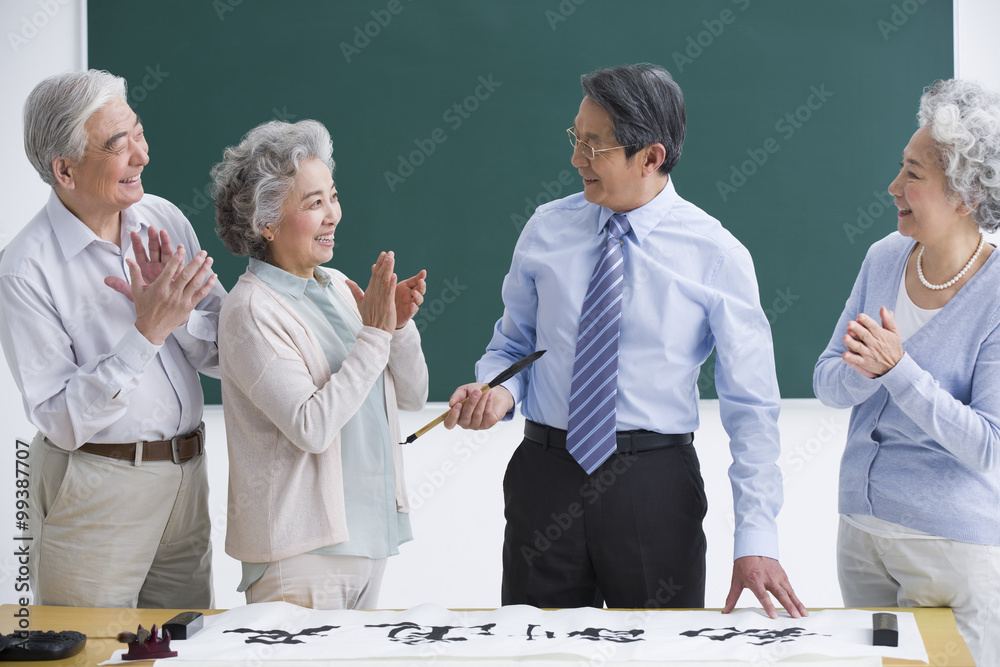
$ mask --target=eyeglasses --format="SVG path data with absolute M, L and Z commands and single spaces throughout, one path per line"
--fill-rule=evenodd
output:
M 597 153 L 605 152 L 622 148 L 627 148 L 627 146 L 618 146 L 602 149 L 596 149 L 588 143 L 578 139 L 573 128 L 566 129 L 570 144 L 576 149 L 578 145 L 581 149 L 581 154 L 589 160 L 594 160 Z

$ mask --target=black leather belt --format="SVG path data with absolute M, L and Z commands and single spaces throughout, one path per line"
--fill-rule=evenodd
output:
M 693 443 L 693 433 L 675 434 L 664 434 L 645 430 L 617 431 L 617 453 L 634 453 L 690 444 Z M 567 431 L 534 422 L 526 419 L 524 432 L 525 438 L 546 446 L 565 449 Z

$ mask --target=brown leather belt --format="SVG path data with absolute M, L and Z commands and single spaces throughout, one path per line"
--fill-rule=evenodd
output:
M 142 461 L 171 461 L 177 464 L 202 454 L 204 450 L 204 421 L 196 430 L 188 434 L 175 437 L 169 440 L 161 441 L 142 441 Z M 132 461 L 136 459 L 136 443 L 85 443 L 78 450 L 107 457 Z

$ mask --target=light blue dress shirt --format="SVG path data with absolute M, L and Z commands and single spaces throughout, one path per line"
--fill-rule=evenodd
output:
M 780 451 L 777 421 L 780 403 L 769 323 L 761 308 L 752 260 L 747 250 L 715 219 L 677 195 L 672 179 L 652 201 L 628 213 L 631 230 L 625 237 L 625 283 L 622 308 L 617 403 L 617 430 L 643 429 L 664 433 L 684 433 L 698 429 L 698 377 L 701 365 L 716 348 L 715 379 L 723 424 L 729 436 L 733 463 L 729 470 L 734 495 L 735 525 L 734 557 L 757 555 L 778 558 L 776 517 L 782 502 L 782 481 L 776 461 Z M 613 211 L 586 201 L 582 192 L 538 207 L 520 235 L 502 291 L 505 308 L 486 353 L 475 367 L 478 381 L 487 382 L 509 364 L 540 348 L 548 351 L 526 371 L 505 383 L 527 419 L 561 429 L 567 428 L 568 402 L 580 314 L 587 287 L 604 242 L 606 225 Z
M 341 446 L 346 514 L 350 540 L 314 550 L 310 553 L 360 556 L 378 559 L 398 554 L 398 545 L 413 539 L 408 514 L 398 512 L 396 503 L 392 445 L 385 407 L 384 381 L 381 374 L 368 393 L 367 400 L 341 430 Z M 354 310 L 332 286 L 328 277 L 319 270 L 312 279 L 303 279 L 265 262 L 250 258 L 249 270 L 288 301 L 289 305 L 303 320 L 320 343 L 333 374 L 339 371 L 363 326 Z M 264 573 L 267 563 L 244 563 L 244 578 L 238 590 L 244 591 Z

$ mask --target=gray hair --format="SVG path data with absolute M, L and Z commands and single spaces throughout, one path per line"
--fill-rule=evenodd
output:
M 625 155 L 628 160 L 645 147 L 655 143 L 663 144 L 667 155 L 658 172 L 667 176 L 680 159 L 686 131 L 686 114 L 681 88 L 664 68 L 648 63 L 598 69 L 581 78 L 584 94 L 611 115 L 615 140 L 625 148 Z
M 926 89 L 920 100 L 918 120 L 921 127 L 929 126 L 938 150 L 939 164 L 947 176 L 949 189 L 972 211 L 972 217 L 982 231 L 991 232 L 1000 227 L 1000 96 L 971 81 L 952 79 L 937 81 Z
M 57 185 L 52 166 L 53 160 L 60 157 L 75 161 L 81 159 L 86 148 L 87 134 L 84 126 L 88 119 L 106 104 L 117 99 L 126 100 L 126 80 L 102 70 L 89 70 L 84 72 L 70 72 L 48 77 L 38 84 L 29 95 L 23 109 L 24 144 L 26 155 L 44 182 L 53 187 Z
M 216 214 L 216 232 L 228 250 L 237 255 L 266 259 L 266 243 L 262 236 L 266 225 L 280 226 L 284 202 L 291 190 L 301 161 L 317 157 L 333 172 L 332 143 L 328 130 L 316 120 L 304 120 L 293 124 L 280 121 L 269 121 L 250 130 L 238 145 L 225 149 L 223 160 L 212 168 Z

